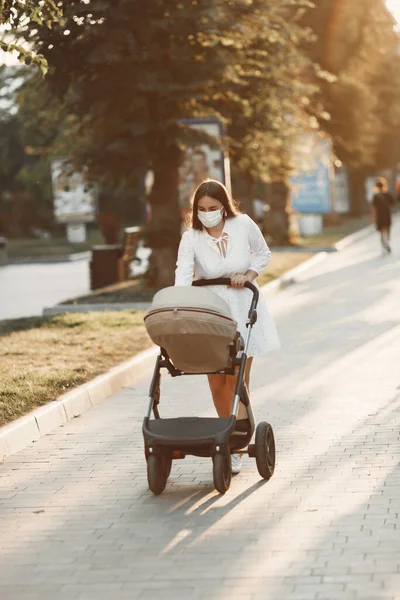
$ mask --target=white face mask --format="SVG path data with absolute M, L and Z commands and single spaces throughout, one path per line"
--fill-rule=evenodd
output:
M 198 211 L 198 217 L 204 227 L 211 228 L 215 227 L 219 224 L 222 219 L 222 213 L 224 209 L 223 208 L 217 210 L 208 212 L 204 211 Z

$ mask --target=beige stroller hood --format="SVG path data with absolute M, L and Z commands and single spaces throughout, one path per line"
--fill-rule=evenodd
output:
M 154 343 L 166 350 L 172 362 L 176 368 L 186 373 L 204 373 L 222 370 L 229 365 L 230 346 L 235 344 L 237 327 L 236 323 L 231 317 L 229 307 L 226 302 L 215 293 L 208 289 L 197 287 L 182 287 L 177 286 L 166 288 L 157 293 L 154 297 L 152 305 L 144 321 L 149 335 Z

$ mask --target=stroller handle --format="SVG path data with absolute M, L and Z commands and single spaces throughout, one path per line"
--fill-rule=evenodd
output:
M 202 279 L 193 281 L 192 285 L 196 286 L 225 285 L 230 287 L 231 283 L 231 278 L 217 278 L 215 279 Z M 259 290 L 254 284 L 250 282 L 246 282 L 244 286 L 249 289 L 253 293 L 253 297 L 251 305 L 249 312 L 249 317 L 251 320 L 251 316 L 256 310 L 259 298 Z

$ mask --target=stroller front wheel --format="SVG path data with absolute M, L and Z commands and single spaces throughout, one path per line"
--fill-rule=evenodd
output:
M 165 459 L 161 456 L 158 456 L 153 454 L 148 456 L 147 461 L 147 475 L 149 488 L 153 494 L 160 495 L 165 489 L 169 473 L 168 470 Z
M 272 426 L 266 422 L 261 422 L 257 427 L 255 437 L 255 452 L 257 468 L 260 476 L 266 480 L 269 480 L 273 475 L 275 468 L 276 457 L 274 436 Z
M 229 488 L 231 483 L 232 473 L 231 454 L 216 454 L 213 458 L 213 473 L 214 485 L 217 491 L 224 495 Z

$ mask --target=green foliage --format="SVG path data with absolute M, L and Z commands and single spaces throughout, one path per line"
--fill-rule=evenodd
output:
M 231 139 L 231 156 L 236 167 L 242 172 L 257 180 L 268 181 L 275 178 L 286 178 L 289 166 L 288 157 L 288 148 L 294 135 L 308 126 L 312 126 L 313 118 L 308 112 L 310 101 L 317 89 L 311 82 L 310 74 L 314 72 L 314 66 L 311 61 L 300 49 L 300 45 L 311 41 L 310 30 L 301 25 L 302 4 L 290 2 L 270 3 L 264 2 L 260 4 L 257 26 L 254 30 L 252 49 L 255 55 L 254 65 L 246 75 L 246 84 L 241 91 L 241 101 L 247 103 L 247 109 L 231 119 L 229 131 Z
M 21 169 L 18 174 L 17 180 L 21 187 L 28 192 L 29 196 L 35 199 L 35 202 L 38 212 L 43 212 L 52 213 L 52 191 L 50 175 L 49 164 L 46 159 L 40 159 L 29 165 L 25 164 Z
M 308 12 L 306 22 L 313 28 L 318 40 L 316 45 L 309 48 L 311 56 L 323 67 L 336 75 L 336 82 L 321 86 L 320 101 L 331 117 L 327 120 L 321 120 L 320 124 L 333 138 L 338 157 L 353 169 L 373 170 L 380 166 L 392 166 L 395 159 L 393 152 L 396 145 L 389 137 L 398 135 L 400 124 L 398 102 L 400 87 L 400 58 L 398 54 L 400 39 L 394 28 L 393 20 L 386 8 L 384 0 L 360 0 L 356 3 L 351 0 L 316 0 L 316 9 Z
M 309 35 L 298 24 L 298 2 L 236 0 L 228 2 L 205 0 L 194 0 L 187 5 L 170 0 L 155 0 L 145 3 L 140 0 L 103 1 L 89 4 L 76 0 L 64 4 L 62 21 L 51 28 L 35 23 L 28 26 L 27 39 L 45 57 L 50 69 L 48 80 L 52 91 L 62 97 L 67 111 L 79 119 L 79 138 L 76 148 L 77 159 L 88 164 L 96 177 L 106 175 L 110 183 L 120 184 L 122 178 L 131 181 L 156 161 L 160 147 L 177 145 L 183 147 L 199 134 L 177 123 L 180 118 L 217 115 L 230 126 L 232 156 L 241 168 L 254 171 L 264 176 L 282 144 L 282 133 L 289 132 L 299 116 L 304 117 L 304 106 L 311 91 L 303 77 L 304 71 L 311 64 L 298 52 L 297 45 Z
M 367 174 L 374 174 L 381 168 L 393 168 L 400 158 L 399 136 L 400 132 L 400 112 L 398 100 L 400 91 L 400 78 L 399 35 L 394 26 L 394 21 L 383 0 L 315 0 L 315 8 L 306 12 L 304 23 L 312 28 L 317 38 L 316 44 L 306 46 L 309 56 L 335 77 L 334 81 L 320 84 L 318 100 L 328 116 L 319 119 L 320 127 L 332 136 L 337 157 L 350 168 L 353 215 L 361 215 L 366 208 L 364 181 Z
M 155 249 L 171 248 L 174 256 L 180 233 L 180 216 L 177 201 L 177 170 L 182 150 L 187 144 L 204 140 L 203 136 L 179 122 L 185 118 L 217 116 L 227 125 L 229 150 L 237 168 L 252 177 L 266 180 L 287 171 L 287 146 L 294 130 L 307 121 L 305 108 L 309 105 L 313 90 L 308 84 L 306 70 L 312 71 L 311 62 L 298 51 L 299 43 L 310 38 L 299 22 L 299 9 L 310 4 L 299 0 L 198 0 L 182 3 L 172 0 L 105 0 L 87 3 L 80 0 L 56 3 L 62 10 L 62 19 L 32 21 L 24 24 L 24 37 L 35 54 L 43 56 L 49 69 L 46 81 L 52 94 L 58 97 L 63 111 L 71 120 L 70 134 L 65 140 L 78 163 L 87 166 L 92 177 L 105 182 L 111 189 L 135 185 L 149 167 L 156 174 L 152 195 L 153 221 L 149 239 Z
M 32 51 L 25 46 L 19 43 L 19 38 L 23 39 L 25 30 L 28 25 L 32 25 L 45 26 L 50 28 L 57 22 L 62 22 L 62 12 L 60 8 L 59 3 L 54 0 L 42 0 L 39 2 L 36 0 L 0 0 L 0 24 L 6 26 L 5 33 L 0 41 L 0 48 L 6 52 L 17 52 L 19 60 L 27 65 L 36 65 L 45 76 L 47 70 L 47 64 L 45 59 L 41 53 Z
M 151 197 L 154 218 L 149 240 L 161 247 L 176 247 L 180 232 L 175 175 L 182 150 L 188 144 L 205 138 L 178 122 L 184 118 L 217 116 L 226 124 L 228 135 L 226 141 L 236 171 L 251 185 L 256 181 L 285 181 L 289 167 L 289 148 L 294 135 L 302 129 L 319 125 L 333 137 L 337 155 L 354 170 L 366 171 L 393 164 L 398 158 L 398 142 L 400 129 L 398 37 L 382 0 L 315 0 L 314 4 L 304 0 L 127 0 L 11 1 L 1 0 L 2 19 L 17 36 L 13 43 L 23 40 L 30 53 L 21 47 L 21 59 L 35 62 L 48 71 L 45 84 L 37 77 L 28 82 L 20 97 L 23 142 L 39 157 L 60 148 L 88 167 L 92 177 L 103 182 L 121 198 L 120 190 L 136 186 L 147 169 L 155 171 L 155 183 Z M 286 193 L 280 184 L 279 212 L 285 211 Z M 23 170 L 22 180 L 29 183 L 29 173 Z
M 16 178 L 24 162 L 25 156 L 23 147 L 21 141 L 21 130 L 19 120 L 14 114 L 5 119 L 0 119 L 0 186 L 2 196 L 6 192 L 10 192 L 15 189 L 16 183 Z
M 0 74 L 1 96 L 5 107 L 0 116 L 0 199 L 1 227 L 10 234 L 28 234 L 33 226 L 50 226 L 52 212 L 52 199 L 50 173 L 48 158 L 61 137 L 63 117 L 55 110 L 53 97 L 45 96 L 46 87 L 40 75 L 28 69 L 18 68 L 3 68 Z
M 0 202 L 5 193 L 7 195 L 16 188 L 16 177 L 24 162 L 25 157 L 22 139 L 21 125 L 17 115 L 15 113 L 15 94 L 14 83 L 16 74 L 14 70 L 0 67 L 0 99 L 2 108 L 0 110 Z
M 60 8 L 59 3 L 54 0 L 41 0 L 39 3 L 38 0 L 0 0 L 0 23 L 9 25 L 14 28 L 18 28 L 24 25 L 28 20 L 39 25 L 45 24 L 49 27 L 63 16 Z

